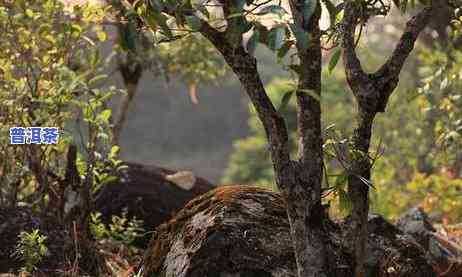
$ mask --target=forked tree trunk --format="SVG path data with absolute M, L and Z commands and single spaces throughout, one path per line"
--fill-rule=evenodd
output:
M 432 7 L 426 7 L 408 21 L 402 35 L 391 56 L 377 72 L 371 74 L 364 72 L 355 50 L 355 32 L 361 9 L 355 1 L 349 0 L 345 3 L 344 16 L 342 20 L 343 30 L 342 44 L 344 65 L 348 83 L 356 99 L 358 106 L 358 122 L 353 137 L 353 151 L 357 151 L 352 156 L 348 181 L 349 198 L 352 203 L 350 235 L 354 250 L 356 264 L 355 269 L 355 277 L 366 277 L 365 265 L 367 254 L 367 218 L 369 206 L 368 191 L 368 185 L 371 175 L 371 161 L 369 155 L 369 150 L 372 131 L 373 120 L 377 113 L 384 112 L 389 98 L 398 84 L 400 71 L 413 48 L 418 36 L 428 23 L 433 11 Z
M 256 59 L 252 56 L 240 45 L 232 45 L 226 39 L 226 33 L 221 33 L 214 29 L 206 23 L 202 24 L 201 32 L 221 53 L 227 63 L 239 79 L 257 112 L 258 116 L 264 127 L 268 140 L 277 185 L 286 203 L 286 210 L 290 225 L 291 235 L 299 277 L 322 277 L 327 267 L 326 264 L 323 237 L 323 220 L 327 217 L 321 202 L 322 160 L 322 144 L 320 124 L 320 106 L 314 95 L 305 90 L 310 90 L 319 96 L 320 92 L 320 79 L 321 65 L 320 60 L 319 25 L 320 10 L 319 6 L 310 24 L 307 22 L 303 25 L 315 32 L 309 47 L 299 56 L 304 58 L 300 65 L 306 75 L 300 76 L 300 81 L 297 91 L 297 97 L 299 105 L 300 143 L 300 153 L 298 161 L 291 160 L 289 151 L 288 134 L 284 120 L 274 107 L 266 92 L 258 72 Z

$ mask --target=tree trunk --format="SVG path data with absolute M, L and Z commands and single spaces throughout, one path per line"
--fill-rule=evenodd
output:
M 371 162 L 368 154 L 369 150 L 373 121 L 376 114 L 363 111 L 360 106 L 358 114 L 357 127 L 354 131 L 353 138 L 353 145 L 354 149 L 360 152 L 353 156 L 352 167 L 351 172 L 348 177 L 348 195 L 352 204 L 351 217 L 350 236 L 351 240 L 356 262 L 355 273 L 355 277 L 365 277 L 366 275 L 364 264 L 360 262 L 366 260 L 367 230 L 367 223 L 369 208 L 369 187 L 371 184 L 367 183 L 371 178 Z
M 129 51 L 123 54 L 119 54 L 118 61 L 118 67 L 127 91 L 127 95 L 122 96 L 118 110 L 117 117 L 114 121 L 113 132 L 113 144 L 117 145 L 119 144 L 121 132 L 127 117 L 128 113 L 129 106 L 133 99 L 136 93 L 139 82 L 143 72 L 143 68 L 138 59 L 137 54 Z
M 371 162 L 368 156 L 373 120 L 376 114 L 384 112 L 389 98 L 398 84 L 400 72 L 406 59 L 410 54 L 419 35 L 429 22 L 433 12 L 433 6 L 426 7 L 408 21 L 400 38 L 390 57 L 377 71 L 371 74 L 364 71 L 356 53 L 355 32 L 360 12 L 359 7 L 355 1 L 345 1 L 344 16 L 342 20 L 343 30 L 342 45 L 344 65 L 348 83 L 354 95 L 358 105 L 358 124 L 353 136 L 353 154 L 348 185 L 349 196 L 352 203 L 350 238 L 352 238 L 356 264 L 355 277 L 366 277 L 364 264 L 368 255 L 367 250 L 367 218 L 369 201 L 368 196 L 368 185 L 371 175 Z
M 300 70 L 298 78 L 298 86 L 296 94 L 297 102 L 297 123 L 299 139 L 297 164 L 296 171 L 297 186 L 290 192 L 289 201 L 294 204 L 287 205 L 289 212 L 292 205 L 299 210 L 288 218 L 296 218 L 297 214 L 302 216 L 297 223 L 291 221 L 293 242 L 296 250 L 296 259 L 298 267 L 298 276 L 302 277 L 309 276 L 325 276 L 326 268 L 326 247 L 324 222 L 328 217 L 321 202 L 321 189 L 323 178 L 323 158 L 321 122 L 321 80 L 322 60 L 319 22 L 321 14 L 321 6 L 318 1 L 316 10 L 307 23 L 302 16 L 303 12 L 292 4 L 291 9 L 298 12 L 294 15 L 310 36 L 309 44 L 307 49 L 297 48 L 300 61 Z
M 127 84 L 126 85 L 127 95 L 123 95 L 118 108 L 117 117 L 114 122 L 113 129 L 113 137 L 114 145 L 118 145 L 120 141 L 120 138 L 121 132 L 127 118 L 130 103 L 131 103 L 135 95 L 137 88 L 137 84 L 129 83 Z

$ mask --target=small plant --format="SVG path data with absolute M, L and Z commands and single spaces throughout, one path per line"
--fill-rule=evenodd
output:
M 124 211 L 121 217 L 117 216 L 112 216 L 112 223 L 105 225 L 101 220 L 101 213 L 91 213 L 91 222 L 90 227 L 93 237 L 98 240 L 101 241 L 105 240 L 116 244 L 120 244 L 127 247 L 131 253 L 137 253 L 137 248 L 132 246 L 132 244 L 137 238 L 142 237 L 144 232 L 143 225 L 143 220 L 139 220 L 135 217 L 128 219 L 126 210 Z
M 19 240 L 17 244 L 15 249 L 14 256 L 24 261 L 24 268 L 23 266 L 20 271 L 30 273 L 36 270 L 38 265 L 46 254 L 48 250 L 45 244 L 47 238 L 45 235 L 41 235 L 39 229 L 33 229 L 32 232 L 28 232 L 22 231 L 18 236 Z

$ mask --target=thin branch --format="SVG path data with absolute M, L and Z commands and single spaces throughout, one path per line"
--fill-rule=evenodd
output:
M 257 112 L 257 114 L 265 129 L 268 139 L 273 161 L 277 167 L 284 167 L 290 164 L 290 159 L 288 134 L 284 119 L 279 115 L 270 99 L 266 93 L 263 83 L 258 72 L 256 59 L 246 52 L 242 45 L 231 45 L 226 39 L 226 33 L 221 33 L 209 25 L 207 21 L 203 21 L 199 32 L 210 41 L 223 56 L 227 63 L 240 80 Z
M 358 87 L 360 83 L 363 83 L 368 80 L 367 74 L 363 70 L 355 49 L 355 32 L 359 14 L 356 7 L 355 1 L 348 1 L 345 5 L 344 12 L 344 16 L 342 22 L 342 28 L 343 34 L 342 40 L 343 58 L 348 81 L 353 88 Z
M 430 6 L 422 9 L 418 14 L 414 16 L 408 21 L 404 30 L 392 54 L 389 58 L 383 65 L 375 74 L 377 76 L 383 77 L 388 80 L 397 78 L 407 58 L 413 49 L 416 41 L 419 35 L 422 31 L 427 25 L 430 21 L 434 9 Z

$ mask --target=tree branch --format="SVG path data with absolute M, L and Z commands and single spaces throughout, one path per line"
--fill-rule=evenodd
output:
M 355 31 L 359 16 L 359 12 L 356 7 L 355 1 L 348 1 L 345 5 L 344 11 L 344 15 L 342 23 L 342 29 L 343 33 L 342 42 L 343 57 L 345 70 L 348 83 L 352 87 L 353 91 L 358 91 L 361 85 L 368 81 L 368 77 L 362 68 L 361 63 L 357 55 L 355 48 Z
M 418 14 L 414 16 L 408 21 L 404 30 L 392 54 L 389 58 L 383 65 L 374 75 L 384 79 L 389 80 L 398 78 L 402 68 L 407 58 L 413 49 L 416 41 L 419 35 L 424 29 L 430 21 L 433 11 L 432 5 L 422 9 Z
M 257 112 L 257 114 L 263 125 L 268 138 L 272 158 L 276 171 L 281 170 L 290 165 L 290 158 L 288 138 L 288 134 L 284 120 L 278 113 L 270 99 L 266 93 L 263 83 L 258 72 L 256 59 L 247 53 L 241 45 L 237 46 L 232 45 L 225 39 L 225 34 L 219 32 L 204 21 L 200 31 L 217 49 L 223 56 L 227 63 L 235 74 L 236 74 L 248 95 Z

